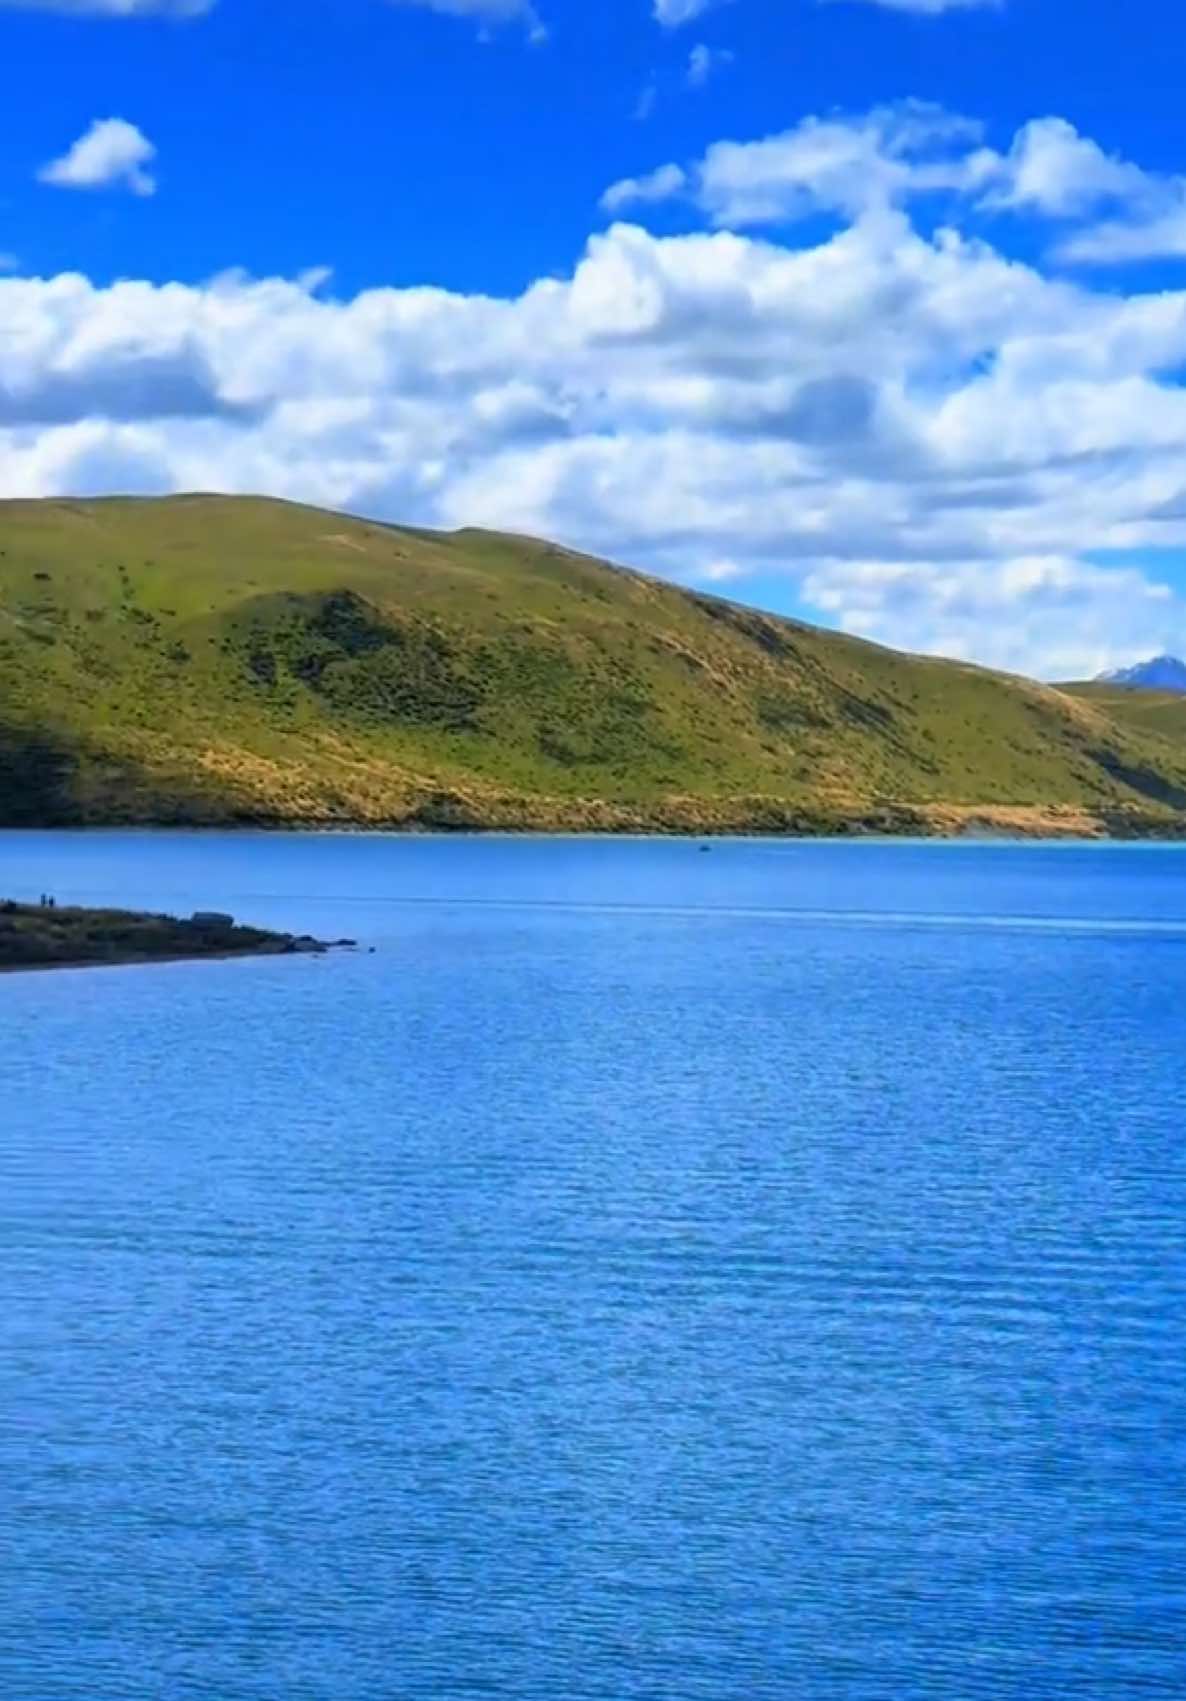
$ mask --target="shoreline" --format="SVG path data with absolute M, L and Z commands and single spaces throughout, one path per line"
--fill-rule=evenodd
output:
M 158 955 L 145 954 L 120 957 L 15 963 L 0 963 L 0 975 L 65 971 L 84 971 L 211 961 L 254 960 L 266 957 L 322 956 L 329 950 L 328 945 L 325 951 L 300 951 L 283 948 L 226 950 L 213 952 L 181 952 Z
M 0 833 L 93 835 L 112 834 L 234 834 L 284 837 L 290 835 L 373 838 L 546 840 L 551 839 L 690 841 L 722 842 L 748 839 L 792 843 L 915 843 L 952 844 L 1029 843 L 1186 845 L 1186 820 L 1140 817 L 1120 821 L 1036 811 L 1031 814 L 1009 811 L 996 818 L 978 811 L 959 821 L 915 819 L 893 823 L 860 817 L 821 822 L 815 827 L 790 827 L 757 820 L 733 824 L 629 822 L 611 825 L 566 822 L 521 824 L 507 821 L 456 823 L 232 818 L 206 821 L 0 822 Z
M 197 911 L 187 919 L 164 914 L 105 907 L 58 905 L 54 897 L 44 895 L 37 904 L 0 899 L 0 973 L 43 972 L 47 970 L 145 966 L 154 963 L 290 956 L 323 956 L 333 949 L 353 947 L 354 940 L 323 941 L 306 934 L 281 933 L 237 923 L 233 916 L 216 911 Z

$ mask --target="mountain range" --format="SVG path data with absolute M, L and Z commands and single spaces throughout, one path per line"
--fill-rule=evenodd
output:
M 1107 682 L 1057 688 L 958 662 L 908 655 L 686 589 L 537 540 L 473 530 L 435 534 L 261 498 L 190 497 L 0 502 L 0 823 L 7 825 L 138 823 L 321 825 L 529 830 L 1163 834 L 1186 832 L 1186 698 L 1132 690 Z
M 1162 690 L 1186 694 L 1186 663 L 1176 657 L 1163 654 L 1126 668 L 1104 673 L 1098 676 L 1098 682 L 1145 689 Z

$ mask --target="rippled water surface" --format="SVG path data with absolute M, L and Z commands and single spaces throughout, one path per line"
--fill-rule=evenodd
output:
M 1186 1694 L 1186 851 L 1140 848 L 637 842 L 0 833 L 0 892 L 175 909 L 228 908 L 247 920 L 362 939 L 375 953 L 3 977 L 0 1464 L 0 1695 L 20 1701 L 888 1701 L 1111 1701 Z

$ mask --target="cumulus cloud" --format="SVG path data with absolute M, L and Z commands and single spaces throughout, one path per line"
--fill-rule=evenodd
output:
M 1186 176 L 1150 172 L 1106 151 L 1063 119 L 1050 117 L 1028 123 L 1019 131 L 1007 158 L 1001 162 L 1000 181 L 985 199 L 988 207 L 1034 214 L 1058 221 L 1087 221 L 1056 244 L 1055 253 L 1061 261 L 1084 264 L 1115 264 L 1144 259 L 1186 255 Z
M 119 118 L 94 121 L 86 133 L 76 141 L 62 157 L 47 164 L 38 172 L 38 181 L 58 188 L 87 189 L 122 187 L 146 198 L 156 193 L 156 181 L 146 168 L 156 156 L 156 148 L 135 125 Z
M 714 49 L 702 43 L 694 46 L 690 52 L 686 78 L 688 86 L 695 89 L 704 88 L 717 70 L 722 69 L 732 63 L 735 55 L 728 49 Z
M 607 211 L 612 213 L 632 204 L 663 201 L 671 198 L 682 190 L 685 184 L 685 175 L 681 168 L 669 163 L 642 177 L 623 180 L 612 186 L 602 196 L 601 205 Z
M 1074 558 L 1050 555 L 1007 559 L 999 563 L 832 562 L 813 570 L 803 586 L 808 600 L 842 626 L 891 645 L 925 653 L 974 659 L 1006 670 L 1065 679 L 1094 675 L 1112 665 L 1115 655 L 1148 656 L 1169 630 L 1186 637 L 1186 619 L 1170 588 L 1131 568 L 1101 568 Z
M 43 11 L 72 16 L 119 19 L 155 16 L 181 18 L 201 16 L 213 10 L 219 0 L 0 0 L 0 8 Z M 476 20 L 483 27 L 512 22 L 522 22 L 534 39 L 542 39 L 547 32 L 530 0 L 389 0 L 390 4 L 421 7 L 447 15 Z M 686 5 L 695 0 L 681 0 Z
M 1059 246 L 1059 256 L 1067 261 L 1096 265 L 1112 265 L 1149 259 L 1186 257 L 1186 186 L 1166 210 L 1144 219 L 1105 221 L 1066 240 Z
M 429 288 L 379 288 L 337 298 L 324 271 L 289 280 L 227 275 L 201 285 L 0 276 L 0 495 L 105 489 L 262 491 L 424 525 L 482 524 L 549 536 L 682 580 L 698 577 L 744 597 L 748 579 L 783 574 L 789 603 L 881 640 L 1061 675 L 1098 671 L 1186 639 L 1183 603 L 1152 564 L 1186 547 L 1186 290 L 1092 289 L 1088 280 L 1007 251 L 1016 218 L 1088 218 L 1123 199 L 1110 170 L 1072 148 L 1073 169 L 1034 168 L 1042 148 L 1068 139 L 1048 130 L 994 154 L 967 122 L 916 107 L 852 120 L 818 119 L 797 128 L 789 148 L 733 160 L 708 200 L 703 166 L 662 168 L 619 190 L 621 205 L 682 193 L 705 206 L 705 228 L 666 237 L 621 221 L 592 236 L 571 270 L 504 299 Z M 716 210 L 728 201 L 800 206 L 831 209 L 827 223 L 725 229 Z M 945 195 L 944 221 L 915 217 L 918 197 Z
M 1106 151 L 1062 118 L 1047 116 L 1023 125 L 1005 153 L 984 145 L 984 126 L 924 102 L 907 101 L 856 116 L 808 117 L 789 130 L 757 140 L 715 142 L 700 159 L 683 166 L 673 164 L 610 186 L 602 204 L 621 210 L 631 204 L 681 196 L 695 202 L 713 223 L 726 228 L 793 223 L 823 212 L 852 218 L 876 208 L 900 207 L 929 196 L 960 204 L 955 221 L 973 212 L 1045 219 L 1067 227 L 1052 242 L 1053 257 L 1066 264 L 1101 265 L 1160 257 L 1186 256 L 1186 176 L 1151 173 Z M 694 56 L 689 81 L 712 68 Z
M 727 559 L 717 559 L 707 563 L 691 575 L 692 582 L 718 586 L 743 577 L 745 571 L 736 563 Z
M 1145 172 L 1134 164 L 1105 156 L 1092 161 L 1093 143 L 1076 137 L 1087 185 L 1080 204 L 1064 208 L 1054 206 L 1043 209 L 1064 217 L 1091 211 L 1094 220 L 1063 239 L 1057 247 L 1058 257 L 1066 262 L 1096 265 L 1110 265 L 1155 258 L 1186 257 L 1186 176 Z
M 175 17 L 181 18 L 198 16 L 212 10 L 218 0 L 0 0 L 0 8 L 44 11 L 67 15 L 120 19 L 154 16 Z
M 980 145 L 982 126 L 922 102 L 906 102 L 858 117 L 807 118 L 785 133 L 754 141 L 718 141 L 672 185 L 673 195 L 689 184 L 694 198 L 714 222 L 725 227 L 790 222 L 824 209 L 853 216 L 874 204 L 889 205 L 926 193 L 971 193 L 986 188 L 1002 171 L 1000 156 Z M 626 205 L 624 184 L 610 189 L 620 205 Z
M 475 20 L 483 29 L 503 24 L 519 22 L 524 26 L 533 40 L 542 41 L 546 36 L 546 29 L 531 0 L 388 0 L 393 5 L 426 9 L 448 16 Z
M 936 16 L 948 11 L 972 9 L 996 9 L 1004 4 L 1004 0 L 853 0 L 853 3 L 870 4 L 885 9 L 922 15 Z M 677 28 L 693 20 L 714 7 L 726 3 L 726 0 L 652 0 L 655 19 L 665 28 Z
M 656 20 L 662 27 L 672 29 L 680 27 L 694 20 L 711 9 L 725 3 L 725 0 L 654 0 L 653 13 Z
M 1001 185 L 988 199 L 1000 206 L 1031 210 L 1056 218 L 1075 218 L 1093 211 L 1103 203 L 1143 201 L 1149 190 L 1149 177 L 1138 168 L 1109 154 L 1063 119 L 1050 117 L 1026 123 L 1016 135 L 1007 160 L 1001 163 Z
M 654 112 L 658 97 L 658 89 L 656 84 L 653 80 L 643 87 L 636 100 L 632 115 L 635 121 L 640 123 L 648 121 Z
M 974 9 L 998 9 L 1003 6 L 1005 0 L 852 0 L 852 3 L 870 4 L 884 9 L 928 16 L 936 16 L 950 11 Z

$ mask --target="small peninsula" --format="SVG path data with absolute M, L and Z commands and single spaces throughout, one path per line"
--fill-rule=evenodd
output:
M 0 900 L 0 971 L 61 967 L 112 966 L 175 960 L 265 955 L 324 954 L 331 946 L 310 936 L 296 936 L 239 924 L 228 914 L 198 911 L 189 920 L 156 914 L 57 905 L 52 899 L 44 899 L 36 905 Z M 344 946 L 354 942 L 343 940 L 333 943 Z

